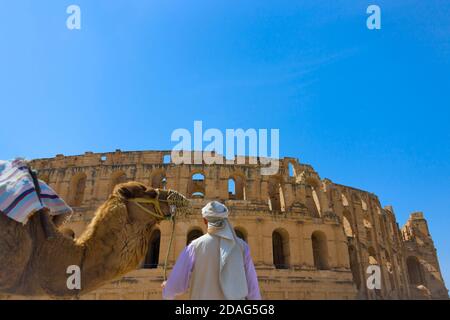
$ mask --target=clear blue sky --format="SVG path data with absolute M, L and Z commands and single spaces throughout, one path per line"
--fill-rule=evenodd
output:
M 321 177 L 376 193 L 384 205 L 393 204 L 399 223 L 403 225 L 411 211 L 424 211 L 437 247 L 446 282 L 450 286 L 449 216 L 450 212 L 450 2 L 430 0 L 388 1 L 330 0 L 326 1 L 162 0 L 155 1 L 119 0 L 23 1 L 3 1 L 0 10 L 0 97 L 1 119 L 0 160 L 22 155 L 27 158 L 51 157 L 59 153 L 68 155 L 116 150 L 170 149 L 175 144 L 170 141 L 171 132 L 177 128 L 192 128 L 194 120 L 203 120 L 205 128 L 280 128 L 280 155 L 298 157 L 300 161 L 312 164 Z M 382 11 L 382 30 L 370 32 L 366 27 L 366 9 L 369 4 L 378 4 Z M 66 27 L 66 7 L 77 3 L 82 9 L 82 30 L 69 31 Z

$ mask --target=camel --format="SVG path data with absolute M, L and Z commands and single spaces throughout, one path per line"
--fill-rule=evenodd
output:
M 165 218 L 176 212 L 181 212 L 189 207 L 189 201 L 177 191 L 152 189 L 138 182 L 128 182 L 117 185 L 107 200 L 98 209 L 84 233 L 75 239 L 61 232 L 57 225 L 62 222 L 50 223 L 56 236 L 50 239 L 46 237 L 37 214 L 33 215 L 26 225 L 22 225 L 0 213 L 0 293 L 29 296 L 48 296 L 54 298 L 66 298 L 77 297 L 98 288 L 108 282 L 136 269 L 142 262 L 147 251 L 150 236 L 154 227 L 163 217 L 155 217 L 154 213 L 161 213 Z M 72 265 L 78 266 L 81 273 L 81 288 L 73 290 L 67 288 L 68 277 L 67 268 Z M 179 199 L 174 206 L 169 200 L 174 198 Z

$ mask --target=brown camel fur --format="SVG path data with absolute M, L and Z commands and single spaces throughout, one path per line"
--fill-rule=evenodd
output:
M 106 202 L 98 208 L 93 219 L 83 234 L 78 239 L 73 239 L 60 231 L 52 224 L 57 235 L 52 239 L 46 239 L 38 215 L 34 215 L 25 226 L 8 218 L 0 212 L 0 293 L 31 296 L 42 295 L 58 298 L 67 298 L 80 295 L 93 290 L 112 280 L 121 276 L 137 268 L 142 261 L 148 249 L 148 245 L 152 230 L 157 221 L 154 217 L 133 202 L 128 200 L 134 198 L 156 198 L 157 191 L 136 182 L 129 182 L 116 186 L 112 194 Z M 67 272 L 67 268 L 72 265 L 78 265 L 81 270 L 81 289 L 69 290 L 67 286 L 67 279 L 71 274 Z M 166 202 L 160 201 L 161 211 L 166 215 L 170 215 L 169 207 Z M 164 201 L 172 191 L 159 190 L 159 199 Z M 153 205 L 149 204 L 144 206 L 155 213 Z M 184 205 L 189 206 L 186 199 Z

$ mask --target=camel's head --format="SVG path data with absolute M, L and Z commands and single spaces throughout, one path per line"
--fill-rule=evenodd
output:
M 126 200 L 142 211 L 142 215 L 148 215 L 148 218 L 153 218 L 159 221 L 173 217 L 187 214 L 190 209 L 190 201 L 177 191 L 150 188 L 139 182 L 128 182 L 117 185 L 112 194 Z

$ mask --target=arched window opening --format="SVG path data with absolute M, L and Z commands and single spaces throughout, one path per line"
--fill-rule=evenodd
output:
M 326 236 L 323 232 L 319 231 L 316 231 L 311 235 L 313 253 L 314 263 L 315 267 L 320 270 L 325 270 L 329 269 L 328 258 L 328 251 L 327 240 Z
M 86 183 L 86 175 L 83 173 L 79 174 L 78 174 L 73 177 L 70 185 L 69 196 L 69 205 L 73 206 L 74 207 L 81 206 L 83 202 Z
M 312 196 L 314 201 L 315 207 L 319 216 L 321 216 L 321 208 L 319 198 L 316 190 L 313 186 L 312 188 Z
M 186 245 L 188 245 L 194 240 L 202 236 L 203 236 L 203 231 L 200 229 L 195 228 L 188 232 L 187 238 Z
M 228 180 L 228 191 L 229 199 L 236 200 L 244 200 L 246 199 L 245 188 L 245 183 L 243 178 L 239 175 L 231 176 Z
M 367 204 L 362 198 L 361 201 L 361 206 L 363 211 L 367 211 L 368 209 Z
M 234 230 L 236 234 L 236 236 L 245 241 L 246 243 L 247 241 L 247 233 L 244 229 L 240 228 L 235 228 Z
M 197 182 L 203 181 L 205 180 L 205 176 L 201 173 L 196 173 L 192 176 L 192 180 L 195 181 L 199 181 Z
M 369 247 L 368 250 L 369 260 L 369 264 L 372 265 L 378 265 L 378 261 L 376 252 L 374 248 L 373 247 Z
M 200 191 L 192 193 L 191 197 L 195 199 L 204 199 L 205 197 L 205 196 L 203 192 L 198 192 Z
M 201 199 L 205 198 L 205 176 L 201 173 L 196 173 L 194 174 L 193 174 L 190 181 L 189 180 L 188 189 L 188 194 L 193 198 Z
M 285 210 L 285 204 L 282 186 L 280 182 L 276 180 L 273 180 L 269 182 L 269 191 L 268 189 L 269 197 L 269 202 L 268 200 L 270 210 L 273 211 L 279 211 L 284 212 Z
M 354 282 L 358 290 L 360 289 L 361 284 L 361 280 L 359 272 L 357 254 L 355 247 L 351 244 L 348 248 L 350 264 L 350 266 Z
M 341 194 L 342 205 L 345 207 L 349 206 L 349 203 L 346 196 L 343 194 Z
M 413 256 L 411 256 L 407 258 L 407 266 L 409 283 L 416 286 L 419 285 L 423 285 L 425 284 L 424 279 L 422 266 L 421 265 L 417 258 Z
M 171 155 L 169 154 L 167 154 L 163 156 L 163 164 L 170 164 L 171 162 Z
M 343 216 L 343 226 L 345 234 L 348 238 L 353 238 L 355 235 L 353 229 L 353 225 L 351 216 L 350 212 L 346 211 L 344 211 Z
M 287 232 L 282 230 L 275 230 L 272 235 L 273 255 L 273 262 L 276 269 L 285 269 L 289 268 L 290 253 L 289 250 L 289 238 Z
M 233 178 L 229 178 L 231 179 L 228 179 L 228 195 L 229 199 L 235 199 L 236 197 L 235 180 Z
M 161 236 L 160 230 L 155 230 L 152 234 L 152 235 L 149 242 L 149 246 L 146 257 L 145 258 L 143 267 L 148 269 L 157 268 L 159 263 L 159 262 L 160 240 Z
M 288 166 L 289 177 L 295 177 L 296 175 L 295 169 L 294 165 L 290 162 L 289 161 Z

